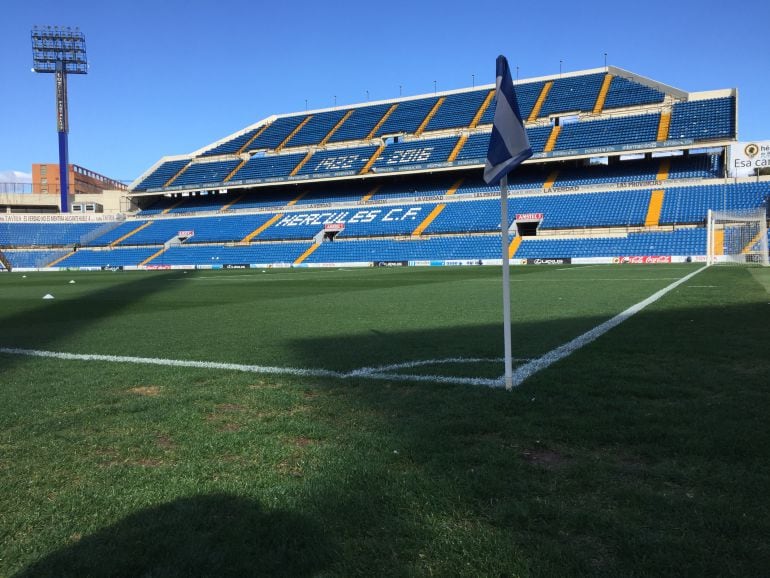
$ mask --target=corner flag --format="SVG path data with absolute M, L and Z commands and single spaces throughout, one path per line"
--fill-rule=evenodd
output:
M 483 178 L 487 184 L 499 184 L 501 197 L 501 237 L 503 285 L 504 360 L 504 382 L 507 390 L 512 389 L 512 348 L 509 268 L 512 246 L 509 241 L 510 225 L 508 218 L 508 174 L 525 160 L 531 157 L 533 153 L 522 121 L 507 60 L 501 54 L 496 61 L 496 107 Z
M 533 154 L 522 121 L 507 60 L 504 56 L 500 55 L 496 61 L 496 107 L 483 178 L 487 184 L 498 184 L 500 180 Z

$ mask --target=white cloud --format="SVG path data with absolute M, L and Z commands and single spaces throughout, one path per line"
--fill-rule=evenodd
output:
M 32 175 L 21 171 L 11 170 L 4 170 L 0 172 L 0 183 L 32 183 Z

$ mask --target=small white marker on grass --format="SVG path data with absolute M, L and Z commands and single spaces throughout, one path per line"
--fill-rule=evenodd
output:
M 54 299 L 54 297 L 52 294 L 48 293 L 49 294 L 44 295 L 42 299 L 47 300 Z
M 71 280 L 70 279 L 69 284 L 74 284 L 76 283 L 75 280 Z

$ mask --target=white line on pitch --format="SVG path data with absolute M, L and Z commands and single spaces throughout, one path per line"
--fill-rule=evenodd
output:
M 319 369 L 292 368 L 200 361 L 94 354 L 79 354 L 29 349 L 0 347 L 0 353 L 15 355 L 79 361 L 93 361 L 194 368 L 205 369 L 215 369 L 262 374 L 285 375 L 308 377 L 327 377 L 341 379 L 349 379 L 353 378 L 395 381 L 422 381 L 436 383 L 498 387 L 502 386 L 502 378 L 489 379 L 485 378 L 467 378 L 446 376 L 386 374 L 376 368 L 372 369 L 372 373 L 341 372 Z
M 414 361 L 377 367 L 365 367 L 351 371 L 348 375 L 355 376 L 366 376 L 382 374 L 389 371 L 434 365 L 449 364 L 478 363 L 502 363 L 504 358 L 496 358 L 492 359 L 486 358 L 444 358 L 442 359 L 437 359 Z M 527 359 L 514 359 L 514 361 L 530 361 Z
M 655 293 L 646 299 L 630 307 L 609 320 L 599 325 L 574 339 L 536 359 L 518 367 L 513 373 L 513 386 L 517 386 L 536 373 L 548 367 L 554 363 L 570 355 L 582 347 L 592 342 L 602 335 L 631 317 L 704 270 L 705 266 L 689 274 Z

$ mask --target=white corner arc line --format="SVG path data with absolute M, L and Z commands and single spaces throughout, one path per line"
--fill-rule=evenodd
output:
M 649 297 L 625 310 L 614 317 L 572 340 L 556 348 L 539 358 L 518 367 L 513 373 L 512 380 L 513 386 L 517 386 L 536 373 L 548 367 L 554 363 L 570 355 L 579 349 L 588 344 L 658 300 L 681 284 L 686 282 L 707 268 L 704 266 L 672 283 Z
M 503 358 L 456 358 L 448 358 L 424 360 L 413 361 L 376 367 L 364 367 L 348 372 L 352 376 L 366 376 L 380 374 L 387 372 L 433 365 L 452 364 L 483 363 L 502 363 Z M 531 361 L 528 359 L 514 359 L 514 361 Z
M 97 354 L 83 354 L 19 348 L 0 347 L 0 353 L 14 355 L 80 361 L 99 361 L 115 363 L 124 363 L 205 369 L 215 369 L 249 373 L 311 377 L 327 377 L 339 379 L 366 379 L 413 382 L 427 382 L 460 385 L 472 385 L 492 387 L 501 387 L 503 383 L 502 377 L 493 379 L 481 378 L 467 378 L 446 376 L 393 374 L 383 373 L 377 368 L 372 368 L 370 373 L 356 371 L 348 372 L 341 372 L 319 369 L 308 369 L 201 361 Z

